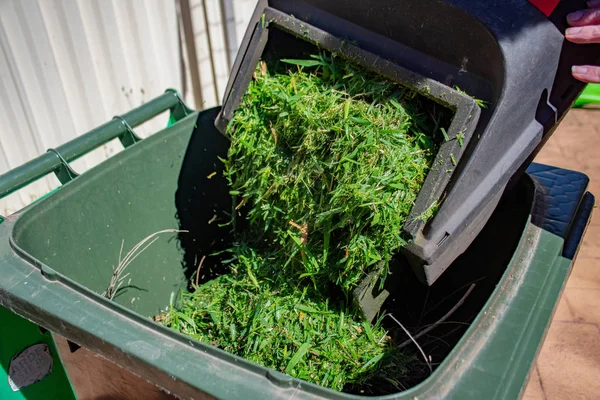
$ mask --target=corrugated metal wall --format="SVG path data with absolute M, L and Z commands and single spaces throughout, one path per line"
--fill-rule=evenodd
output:
M 229 74 L 230 69 L 246 29 L 249 20 L 256 6 L 257 0 L 190 0 L 192 18 L 194 25 L 195 38 L 203 100 L 203 107 L 208 108 L 220 104 Z M 185 99 L 188 104 L 193 104 L 193 96 L 187 89 Z M 189 90 L 190 79 L 188 75 L 186 82 Z M 228 38 L 229 46 L 225 46 Z M 229 47 L 229 57 L 227 53 L 227 47 Z M 188 61 L 184 53 L 184 60 Z M 222 23 L 226 18 L 225 25 Z M 213 66 L 215 72 L 213 77 Z
M 176 9 L 174 1 L 152 0 L 51 0 L 4 1 L 0 5 L 0 174 L 95 127 L 161 93 L 168 87 L 180 88 L 181 80 Z M 0 205 L 0 214 L 6 215 L 58 185 L 56 179 L 52 176 L 39 181 L 31 187 L 7 198 Z M 82 171 L 96 164 L 120 149 L 119 145 L 110 144 L 74 163 L 74 169 Z M 166 117 L 138 130 L 142 136 L 165 124 Z
M 180 50 L 177 0 L 0 0 L 0 174 L 5 172 L 109 120 L 115 115 L 123 113 L 162 93 L 165 89 L 171 87 L 186 93 L 185 101 L 193 106 L 194 100 L 189 87 L 189 69 L 185 67 L 185 52 Z M 204 105 L 210 107 L 219 104 L 227 79 L 229 69 L 257 0 L 190 0 Z M 0 215 L 8 215 L 59 185 L 54 176 L 49 176 L 0 201 Z M 110 144 L 73 163 L 74 169 L 80 173 L 95 165 L 121 149 L 119 143 Z M 143 137 L 165 126 L 167 116 L 162 116 L 135 130 Z M 212 54 L 209 50 L 207 32 L 211 34 Z M 229 46 L 225 46 L 225 36 L 229 36 Z M 215 66 L 213 75 L 211 63 Z

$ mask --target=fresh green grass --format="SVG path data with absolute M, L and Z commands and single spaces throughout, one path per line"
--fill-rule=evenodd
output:
M 296 65 L 288 74 L 270 74 L 266 68 L 258 68 L 241 105 L 228 128 L 231 146 L 226 164 L 226 171 L 233 193 L 238 196 L 240 205 L 248 204 L 247 216 L 254 228 L 279 250 L 277 255 L 288 274 L 315 286 L 332 282 L 347 293 L 381 260 L 387 262 L 393 253 L 406 243 L 400 234 L 443 138 L 443 127 L 448 125 L 450 116 L 448 110 L 376 75 L 366 73 L 335 58 L 322 55 L 308 60 L 282 60 Z
M 405 242 L 401 231 L 432 163 L 451 116 L 447 110 L 407 89 L 327 55 L 319 55 L 306 60 L 284 60 L 278 65 L 259 64 L 244 99 L 228 128 L 231 145 L 227 159 L 223 160 L 234 200 L 231 227 L 236 243 L 229 251 L 231 256 L 226 262 L 231 272 L 181 295 L 158 320 L 172 328 L 236 355 L 299 378 L 338 390 L 360 387 L 379 387 L 382 381 L 396 391 L 401 390 L 400 381 L 410 374 L 410 366 L 415 359 L 396 350 L 380 319 L 371 326 L 352 305 L 351 292 L 379 261 L 386 263 Z M 437 206 L 433 206 L 419 218 L 430 218 Z
M 227 274 L 200 286 L 192 294 L 182 293 L 177 307 L 170 307 L 168 312 L 161 317 L 161 322 L 194 338 L 246 359 L 305 380 L 338 390 L 352 384 L 359 386 L 377 379 L 383 379 L 381 371 L 384 364 L 391 371 L 386 371 L 392 380 L 404 376 L 409 372 L 409 364 L 414 358 L 397 355 L 386 331 L 378 321 L 372 326 L 343 303 L 332 301 L 326 294 L 316 291 L 309 286 L 300 287 L 289 284 L 276 270 L 276 264 L 247 247 L 238 247 L 233 257 L 231 274 Z

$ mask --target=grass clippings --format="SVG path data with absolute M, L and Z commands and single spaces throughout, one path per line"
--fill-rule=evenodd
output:
M 238 248 L 231 265 L 234 272 L 219 277 L 198 287 L 193 293 L 181 293 L 179 301 L 160 318 L 160 322 L 189 336 L 265 366 L 317 384 L 339 390 L 350 384 L 359 386 L 382 378 L 380 366 L 384 363 L 394 378 L 407 375 L 412 357 L 399 357 L 380 321 L 373 325 L 363 320 L 345 304 L 333 301 L 325 295 L 308 286 L 299 287 L 288 284 L 274 269 L 278 266 L 249 248 Z
M 332 282 L 348 294 L 379 261 L 388 262 L 392 254 L 407 242 L 400 234 L 443 138 L 442 128 L 449 125 L 449 110 L 377 75 L 366 73 L 335 58 L 322 55 L 309 60 L 283 60 L 299 65 L 288 74 L 271 74 L 263 68 L 258 68 L 240 107 L 228 127 L 231 145 L 225 166 L 232 191 L 241 205 L 248 205 L 247 217 L 254 228 L 278 249 L 277 255 L 285 265 L 288 275 L 316 286 Z
M 359 390 L 376 393 L 379 381 L 397 391 L 402 389 L 401 379 L 409 374 L 415 358 L 398 351 L 381 322 L 383 315 L 371 326 L 352 305 L 351 292 L 379 261 L 386 264 L 395 252 L 406 243 L 400 234 L 444 136 L 441 128 L 449 125 L 451 114 L 447 109 L 417 95 L 410 90 L 327 55 L 318 55 L 306 60 L 284 60 L 276 65 L 259 64 L 242 103 L 228 127 L 231 144 L 227 159 L 223 160 L 234 203 L 230 222 L 235 243 L 226 262 L 231 272 L 194 288 L 191 293 L 184 293 L 156 320 L 187 335 L 259 364 L 335 390 Z

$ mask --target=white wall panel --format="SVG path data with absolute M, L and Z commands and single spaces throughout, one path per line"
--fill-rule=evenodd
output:
M 187 54 L 180 54 L 176 0 L 0 0 L 0 175 L 43 153 L 49 148 L 56 147 L 120 114 L 140 105 L 171 87 L 186 93 L 185 101 L 193 108 L 194 100 L 190 88 L 189 70 L 185 70 L 187 85 L 183 86 L 181 56 L 187 64 Z M 203 109 L 220 104 L 228 77 L 229 70 L 256 4 L 256 0 L 190 0 L 203 100 Z M 58 185 L 55 177 L 49 176 L 0 201 L 0 214 L 7 216 Z M 72 164 L 76 172 L 82 172 L 122 149 L 118 143 L 110 143 Z M 165 115 L 135 130 L 142 138 L 162 128 L 167 121 Z M 229 63 L 226 42 L 227 37 L 229 44 Z M 209 34 L 212 47 L 212 53 L 208 44 Z
M 246 31 L 247 26 L 257 4 L 257 0 L 233 0 L 234 4 L 235 19 L 237 39 L 237 43 L 241 43 L 243 37 Z
M 194 30 L 194 36 L 198 60 L 203 100 L 203 108 L 208 108 L 220 104 L 222 99 L 229 74 L 230 63 L 234 61 L 239 45 L 245 33 L 247 25 L 258 0 L 190 0 Z M 187 80 L 186 102 L 193 105 L 193 96 L 190 92 L 191 86 L 189 76 Z M 207 32 L 207 25 L 205 19 L 204 10 L 206 10 L 206 15 L 212 48 L 212 53 L 209 49 L 209 36 Z M 225 32 L 226 30 L 229 39 L 229 62 L 227 58 L 227 50 Z M 226 29 L 222 25 L 225 16 Z M 213 62 L 215 71 L 213 77 Z
M 5 172 L 109 120 L 115 115 L 123 113 L 162 93 L 167 87 L 181 89 L 181 77 L 175 0 L 0 0 L 0 174 Z M 6 215 L 20 208 L 56 185 L 56 179 L 50 177 L 0 201 L 0 214 Z M 118 145 L 111 144 L 74 163 L 74 168 L 79 172 L 91 167 L 120 149 Z M 135 130 L 143 137 L 165 126 L 165 116 Z

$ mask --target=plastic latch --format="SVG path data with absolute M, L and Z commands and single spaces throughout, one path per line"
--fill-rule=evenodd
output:
M 529 0 L 529 2 L 537 8 L 547 17 L 549 17 L 552 13 L 558 4 L 560 0 Z
M 142 140 L 142 139 L 137 136 L 128 122 L 121 116 L 114 116 L 112 120 L 118 120 L 126 127 L 126 132 L 118 137 L 120 141 L 124 148 L 126 148 Z
M 167 89 L 166 88 L 165 93 L 171 93 L 175 95 L 179 103 L 179 106 L 182 108 L 184 115 L 188 115 L 187 108 L 184 101 L 183 100 L 180 95 L 179 92 L 173 89 Z
M 76 178 L 79 174 L 74 171 L 73 170 L 68 163 L 56 149 L 50 148 L 46 152 L 54 153 L 58 158 L 61 164 L 54 172 L 61 184 L 65 184 Z
M 171 126 L 179 120 L 185 117 L 189 114 L 188 109 L 185 104 L 178 91 L 172 89 L 168 89 L 164 92 L 173 94 L 177 98 L 178 104 L 170 109 L 170 115 L 169 119 L 168 126 Z

